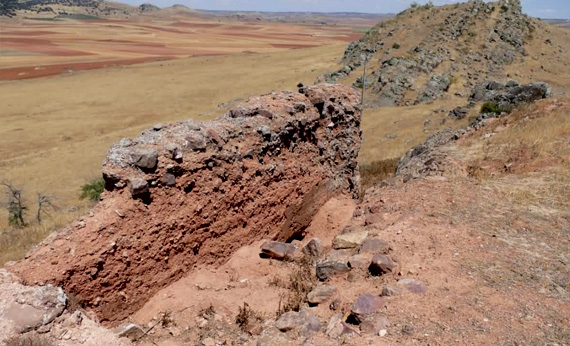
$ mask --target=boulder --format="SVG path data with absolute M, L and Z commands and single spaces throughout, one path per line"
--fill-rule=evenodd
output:
M 386 242 L 378 238 L 367 238 L 362 244 L 360 248 L 360 252 L 361 254 L 365 253 L 384 254 L 388 254 L 391 250 L 391 249 L 390 245 Z
M 286 332 L 298 328 L 302 329 L 301 333 L 306 332 L 319 332 L 321 329 L 321 323 L 319 319 L 313 315 L 303 311 L 299 312 L 291 311 L 285 313 L 276 321 L 275 326 L 279 331 Z
M 328 302 L 336 293 L 337 291 L 336 287 L 328 285 L 321 285 L 312 290 L 307 296 L 307 300 L 311 305 L 316 305 Z
M 85 227 L 78 229 L 72 227 L 54 235 L 30 252 L 27 259 L 9 268 L 27 283 L 50 283 L 64 288 L 91 308 L 98 318 L 111 324 L 121 321 L 140 308 L 162 288 L 186 275 L 197 265 L 223 263 L 239 248 L 264 239 L 286 242 L 306 236 L 305 231 L 315 215 L 331 197 L 344 193 L 359 197 L 360 179 L 357 161 L 361 140 L 361 119 L 360 98 L 356 91 L 341 85 L 308 86 L 303 94 L 293 91 L 278 91 L 249 99 L 213 121 L 203 122 L 192 120 L 163 125 L 160 131 L 150 129 L 137 138 L 120 141 L 111 147 L 103 164 L 103 175 L 106 180 L 106 190 L 101 201 L 92 211 L 93 216 L 84 220 Z M 290 112 L 302 103 L 306 105 L 305 112 Z M 177 188 L 169 187 L 173 178 L 165 174 L 173 174 Z M 271 118 L 259 113 L 266 110 Z M 126 250 L 128 258 L 121 256 Z
M 395 268 L 395 264 L 387 255 L 378 254 L 373 257 L 371 264 L 370 262 L 369 270 L 371 274 L 379 276 L 385 274 L 391 273 Z
M 355 248 L 361 245 L 368 236 L 368 231 L 360 231 L 362 232 L 357 232 L 342 234 L 337 236 L 333 241 L 333 249 L 348 249 Z
M 365 269 L 369 268 L 372 259 L 372 255 L 370 254 L 359 254 L 351 257 L 348 262 L 348 266 L 352 269 L 358 268 L 359 269 Z
M 152 170 L 156 168 L 158 161 L 158 151 L 153 149 L 137 148 L 130 152 L 131 163 L 135 166 L 144 170 Z
M 384 300 L 380 297 L 376 295 L 367 293 L 360 296 L 354 303 L 351 310 L 351 316 L 358 322 L 364 322 L 365 318 L 376 313 L 380 309 L 385 306 Z
M 322 260 L 318 262 L 317 261 L 316 272 L 317 277 L 320 281 L 324 281 L 334 276 L 344 274 L 349 272 L 350 270 L 346 262 L 342 261 L 326 260 Z
M 0 300 L 3 304 L 0 308 L 0 318 L 10 322 L 13 328 L 16 333 L 25 333 L 39 328 L 49 324 L 62 314 L 66 306 L 67 298 L 62 289 L 47 285 L 48 286 L 36 287 L 20 286 L 19 292 L 7 296 Z
M 371 317 L 364 320 L 360 325 L 360 329 L 362 333 L 369 335 L 379 336 L 381 331 L 386 331 L 390 325 L 389 321 L 387 317 L 382 315 L 375 315 Z
M 322 253 L 322 249 L 321 240 L 317 238 L 310 240 L 303 248 L 303 252 L 307 257 L 312 258 L 317 258 L 321 257 Z
M 358 332 L 350 326 L 344 321 L 344 316 L 341 314 L 337 314 L 332 317 L 327 326 L 326 335 L 334 339 L 346 335 L 354 334 L 358 334 Z
M 262 255 L 270 258 L 279 260 L 292 261 L 294 258 L 295 252 L 297 249 L 296 245 L 286 243 L 276 242 L 266 242 L 262 245 L 261 250 Z
M 147 181 L 141 178 L 133 178 L 131 179 L 130 179 L 128 184 L 130 193 L 134 197 L 139 197 L 144 195 L 148 193 L 149 192 L 149 188 L 148 183 Z

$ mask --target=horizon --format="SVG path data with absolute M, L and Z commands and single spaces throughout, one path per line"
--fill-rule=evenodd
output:
M 145 0 L 118 0 L 133 5 L 140 5 L 144 3 L 149 3 L 163 8 L 175 5 L 183 5 L 193 9 L 204 11 L 258 12 L 278 12 L 285 13 L 289 12 L 320 13 L 348 13 L 371 14 L 394 14 L 402 11 L 409 7 L 413 0 L 359 0 L 348 3 L 342 0 L 284 0 L 268 2 L 260 0 Z M 531 16 L 546 19 L 570 19 L 570 6 L 564 5 L 565 0 L 522 0 L 523 12 Z M 439 6 L 462 2 L 467 0 L 433 0 L 434 5 Z M 416 1 L 419 4 L 426 4 L 427 0 Z

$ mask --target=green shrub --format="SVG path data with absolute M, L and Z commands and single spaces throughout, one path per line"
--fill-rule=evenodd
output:
M 105 186 L 105 183 L 103 179 L 95 179 L 81 187 L 81 191 L 80 199 L 88 199 L 92 201 L 96 201 L 99 200 L 100 196 L 104 190 Z
M 400 48 L 400 44 L 396 43 L 394 43 L 392 47 L 394 49 L 399 49 Z
M 500 114 L 504 112 L 506 110 L 504 110 L 499 106 L 497 102 L 492 101 L 488 101 L 483 104 L 481 108 L 481 113 L 489 113 Z

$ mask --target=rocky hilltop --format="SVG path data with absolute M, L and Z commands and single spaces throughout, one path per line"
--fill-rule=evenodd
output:
M 502 81 L 527 79 L 532 80 L 532 71 L 525 69 L 508 73 L 508 67 L 514 64 L 522 64 L 532 59 L 538 60 L 537 52 L 545 59 L 546 51 L 561 63 L 568 64 L 567 52 L 562 46 L 548 38 L 551 29 L 541 21 L 523 14 L 520 0 L 504 0 L 488 3 L 480 0 L 458 4 L 436 7 L 428 5 L 412 7 L 391 20 L 383 22 L 374 27 L 359 41 L 353 42 L 347 47 L 343 59 L 344 68 L 321 77 L 325 82 L 354 81 L 354 86 L 361 88 L 364 83 L 367 89 L 367 106 L 401 106 L 432 102 L 443 97 L 452 98 L 468 98 L 477 84 L 483 81 Z M 363 57 L 368 60 L 368 73 L 365 81 L 361 81 Z M 544 62 L 540 69 L 546 69 Z M 550 71 L 552 78 L 556 74 Z

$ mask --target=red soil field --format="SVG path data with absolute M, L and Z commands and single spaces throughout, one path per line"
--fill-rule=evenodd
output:
M 310 48 L 342 42 L 347 42 L 359 39 L 361 35 L 349 27 L 263 22 L 209 22 L 205 19 L 178 19 L 172 20 L 165 19 L 142 21 L 117 20 L 65 21 L 46 24 L 28 20 L 16 24 L 4 23 L 1 33 L 1 44 L 4 51 L 0 56 L 0 80 L 26 79 L 56 75 L 69 71 L 90 70 L 110 66 L 119 66 L 166 59 L 185 58 L 191 56 L 240 54 L 246 52 L 264 53 L 279 50 Z
M 99 68 L 125 66 L 148 62 L 161 61 L 175 59 L 176 57 L 169 56 L 171 57 L 157 57 L 141 58 L 94 62 L 76 63 L 72 63 L 52 65 L 32 67 L 23 67 L 0 69 L 0 80 L 18 80 L 59 75 L 68 71 L 78 71 L 100 69 Z

